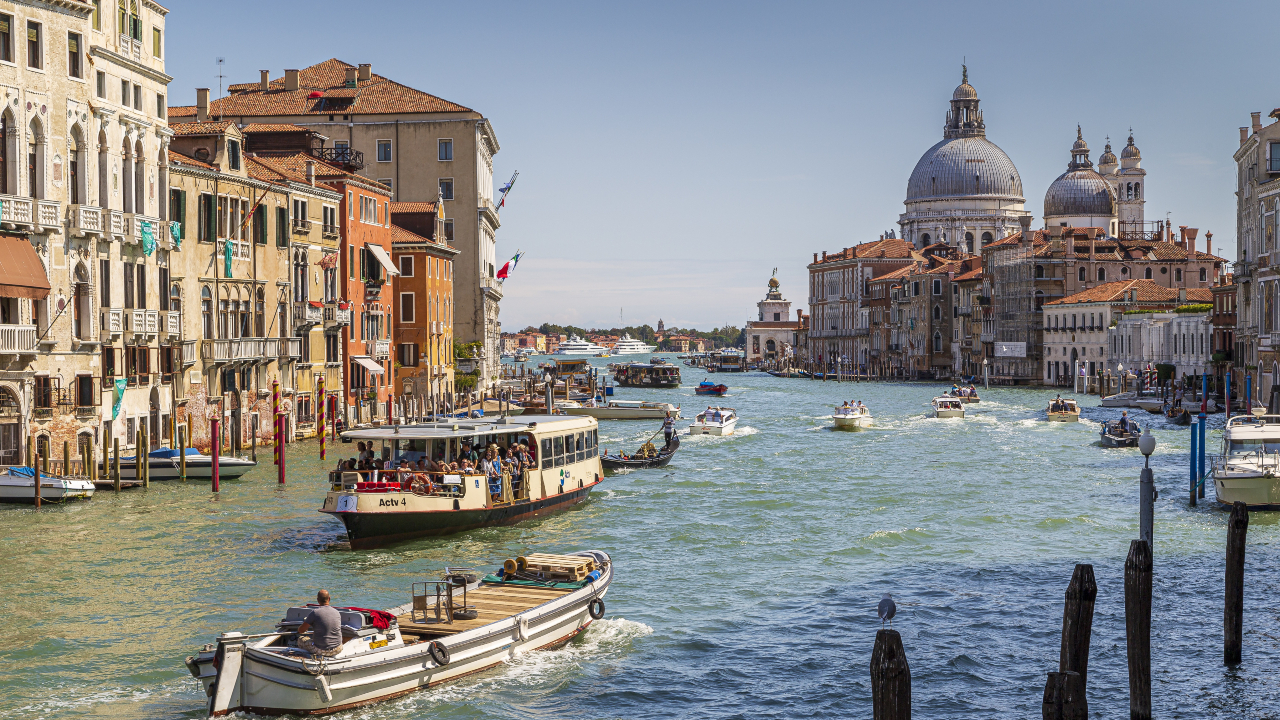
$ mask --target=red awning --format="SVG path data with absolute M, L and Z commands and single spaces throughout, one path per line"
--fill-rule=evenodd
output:
M 0 235 L 0 297 L 35 299 L 44 299 L 50 294 L 50 287 L 44 267 L 30 242 L 25 236 Z

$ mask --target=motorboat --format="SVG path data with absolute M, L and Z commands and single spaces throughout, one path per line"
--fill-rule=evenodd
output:
M 571 335 L 568 341 L 560 343 L 553 355 L 585 355 L 592 356 L 602 352 L 608 352 L 609 348 L 584 340 L 576 335 Z
M 339 607 L 344 642 L 333 657 L 315 656 L 300 647 L 298 630 L 315 605 L 290 606 L 272 631 L 250 634 L 227 630 L 185 661 L 189 672 L 201 682 L 208 697 L 207 713 L 210 717 L 241 713 L 272 715 L 324 715 L 378 703 L 475 674 L 510 661 L 528 651 L 561 647 L 605 615 L 604 597 L 614 576 L 610 557 L 604 551 L 592 550 L 561 555 L 531 554 L 507 560 L 501 570 L 483 577 L 468 568 L 446 568 L 439 580 L 412 583 L 408 603 L 380 611 L 356 607 Z
M 0 502 L 34 504 L 35 486 L 34 468 L 25 466 L 0 466 Z M 40 481 L 40 494 L 42 502 L 61 502 L 69 500 L 91 499 L 96 488 L 89 479 L 52 476 L 41 473 Z
M 181 478 L 181 451 L 174 448 L 160 448 L 150 452 L 147 457 L 148 475 L 150 481 L 176 480 Z M 212 479 L 212 456 L 200 453 L 194 448 L 186 448 L 186 470 L 188 479 Z M 236 479 L 257 465 L 256 461 L 235 456 L 219 455 L 219 480 Z M 139 480 L 136 456 L 121 456 L 120 461 L 120 476 L 122 480 Z
M 1104 397 L 1100 401 L 1101 407 L 1131 407 L 1133 402 L 1137 397 L 1136 392 L 1131 391 L 1127 391 Z
M 614 355 L 630 355 L 651 353 L 656 349 L 656 345 L 649 345 L 640 340 L 634 339 L 628 334 L 624 334 L 623 338 L 615 343 L 612 353 Z
M 947 396 L 958 399 L 965 403 L 975 403 L 980 402 L 980 398 L 974 388 L 959 388 L 957 387 L 948 392 Z
M 614 381 L 617 385 L 627 387 L 663 387 L 672 388 L 679 387 L 681 381 L 680 370 L 670 363 L 625 363 L 617 365 L 614 370 Z
M 734 409 L 725 407 L 712 407 L 697 415 L 689 430 L 689 435 L 711 435 L 724 436 L 731 435 L 734 431 L 738 418 Z
M 412 464 L 425 457 L 447 463 L 457 461 L 464 445 L 479 446 L 496 445 L 508 453 L 517 443 L 528 448 L 534 464 L 517 472 L 491 476 L 458 470 L 430 473 L 417 470 L 358 471 L 336 470 L 329 474 L 330 488 L 319 510 L 342 522 L 352 549 L 366 549 L 412 538 L 444 535 L 480 527 L 510 525 L 566 509 L 586 500 L 591 490 L 603 480 L 598 448 L 598 425 L 595 418 L 527 413 L 516 418 L 496 417 L 360 429 L 341 433 L 342 442 L 364 441 L 374 447 L 377 455 L 388 454 L 394 468 L 402 459 Z
M 672 403 L 624 400 L 610 400 L 601 404 L 591 402 L 572 408 L 565 408 L 564 412 L 568 415 L 582 415 L 594 417 L 598 420 L 663 419 L 669 414 L 679 419 L 680 407 Z
M 836 408 L 832 416 L 835 429 L 860 429 L 870 427 L 873 419 L 869 409 L 864 406 L 856 406 L 845 405 Z
M 1100 443 L 1105 447 L 1136 447 L 1141 434 L 1141 428 L 1126 416 L 1114 422 L 1108 423 L 1104 422 L 1100 431 Z
M 678 435 L 673 435 L 670 443 L 659 448 L 654 446 L 651 442 L 647 442 L 634 454 L 605 454 L 601 456 L 602 465 L 607 470 L 656 468 L 666 466 L 679 448 L 680 443 Z
M 722 396 L 726 394 L 728 390 L 727 386 L 723 384 L 718 384 L 708 380 L 704 380 L 695 387 L 695 395 L 702 395 Z
M 1265 415 L 1237 415 L 1228 419 L 1224 428 L 1221 455 L 1213 464 L 1212 473 L 1216 499 L 1222 505 L 1231 505 L 1237 501 L 1243 502 L 1252 510 L 1280 510 L 1280 415 Z
M 1163 414 L 1164 411 L 1165 401 L 1157 396 L 1138 396 L 1131 401 L 1130 407 L 1141 409 L 1153 414 Z
M 1078 422 L 1080 415 L 1080 409 L 1076 401 L 1070 398 L 1059 398 L 1052 399 L 1046 409 L 1046 419 L 1051 422 Z
M 932 402 L 933 412 L 935 418 L 965 418 L 965 412 L 962 401 L 958 398 L 948 396 L 935 397 Z

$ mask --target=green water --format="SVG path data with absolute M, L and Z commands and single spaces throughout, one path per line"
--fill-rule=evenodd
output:
M 1037 717 L 1045 671 L 1056 670 L 1063 594 L 1075 562 L 1093 562 L 1099 586 L 1089 671 L 1089 698 L 1093 717 L 1127 718 L 1122 562 L 1137 528 L 1138 451 L 1097 447 L 1098 421 L 1119 415 L 1086 398 L 1082 423 L 1052 425 L 1040 419 L 1047 390 L 992 388 L 962 421 L 926 418 L 937 384 L 825 384 L 752 374 L 714 376 L 732 389 L 720 402 L 743 416 L 734 437 L 687 437 L 670 467 L 610 477 L 582 507 L 538 521 L 355 553 L 345 547 L 339 523 L 316 511 L 325 490 L 317 444 L 300 443 L 288 449 L 289 484 L 278 486 L 270 460 L 213 496 L 207 484 L 170 482 L 143 491 L 101 492 L 91 502 L 43 508 L 0 506 L 0 717 L 203 718 L 204 697 L 182 660 L 222 630 L 260 631 L 325 586 L 340 604 L 382 607 L 406 602 L 411 581 L 435 577 L 445 564 L 486 567 L 528 550 L 605 549 L 617 564 L 605 618 L 563 650 L 537 653 L 463 682 L 342 715 L 350 718 L 870 717 L 868 666 L 880 593 L 893 592 L 913 678 L 913 700 L 917 717 Z M 1157 478 L 1153 693 L 1157 717 L 1266 717 L 1280 708 L 1278 514 L 1250 517 L 1243 666 L 1221 666 L 1224 513 L 1209 497 L 1194 510 L 1186 504 L 1188 431 L 1141 412 L 1160 440 L 1152 462 Z M 703 374 L 684 368 L 684 388 L 654 391 L 619 389 L 617 397 L 681 402 L 688 417 L 709 402 L 692 394 Z M 844 399 L 866 401 L 877 420 L 873 430 L 834 433 L 826 414 Z M 658 428 L 656 423 L 603 422 L 602 446 L 632 448 Z

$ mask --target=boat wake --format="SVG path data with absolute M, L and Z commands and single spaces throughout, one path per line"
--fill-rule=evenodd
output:
M 699 434 L 697 435 L 681 434 L 681 444 L 693 444 L 712 443 L 732 440 L 740 437 L 754 435 L 760 433 L 759 429 L 749 426 L 737 426 L 731 435 L 720 436 Z

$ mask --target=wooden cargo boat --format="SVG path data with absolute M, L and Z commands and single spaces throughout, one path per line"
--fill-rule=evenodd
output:
M 1076 401 L 1070 398 L 1064 399 L 1059 397 L 1051 401 L 1046 410 L 1046 417 L 1049 422 L 1078 422 L 1080 414 L 1080 409 Z

